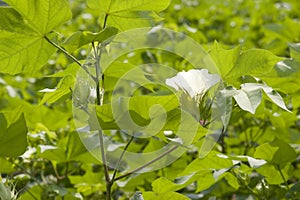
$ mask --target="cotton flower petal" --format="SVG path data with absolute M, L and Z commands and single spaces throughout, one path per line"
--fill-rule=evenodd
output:
M 220 79 L 219 75 L 215 74 L 209 74 L 207 69 L 192 69 L 192 70 L 180 72 L 175 76 L 166 80 L 166 84 L 173 88 L 177 90 L 183 90 L 193 98 L 195 98 L 200 95 L 201 96 L 202 95 L 213 86 L 220 81 Z

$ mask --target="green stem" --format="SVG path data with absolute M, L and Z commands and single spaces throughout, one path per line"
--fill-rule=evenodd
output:
M 98 48 L 95 45 L 93 41 L 92 44 L 92 45 L 96 60 L 95 66 L 96 70 L 96 79 L 95 84 L 96 82 L 97 101 L 97 105 L 102 105 L 103 103 L 103 98 L 104 88 L 103 81 L 100 82 L 99 79 L 101 75 L 100 67 L 100 63 L 102 51 L 99 52 Z M 101 44 L 99 48 L 101 48 L 102 50 L 102 48 Z M 100 85 L 101 82 L 101 87 Z
M 95 65 L 96 71 L 96 75 L 95 79 L 97 96 L 97 105 L 103 105 L 104 87 L 104 75 L 102 71 L 101 70 L 100 65 L 101 57 L 103 49 L 102 43 L 98 45 L 97 49 L 93 41 L 92 43 L 93 49 L 95 55 L 96 61 Z M 100 148 L 101 154 L 104 170 L 106 185 L 106 198 L 107 200 L 111 200 L 111 191 L 113 183 L 110 178 L 109 175 L 109 170 L 107 165 L 107 161 L 105 153 L 104 142 L 104 136 L 102 130 L 98 130 L 98 132 L 100 143 Z M 103 30 L 104 28 L 105 30 L 108 16 L 106 14 L 103 25 Z M 101 76 L 101 83 L 99 80 Z
M 100 149 L 102 161 L 104 169 L 105 178 L 106 184 L 106 199 L 109 200 L 111 199 L 111 186 L 112 188 L 111 180 L 109 176 L 109 170 L 107 165 L 107 161 L 105 153 L 104 140 L 104 136 L 102 130 L 98 130 L 98 134 L 100 143 Z M 101 75 L 100 68 L 101 50 L 99 52 L 94 43 L 93 41 L 92 44 L 92 45 L 96 60 L 95 66 L 96 70 L 96 79 L 95 84 L 96 82 L 97 101 L 97 105 L 101 106 L 103 103 L 103 97 L 104 91 L 103 84 L 100 85 L 100 83 L 99 79 Z M 102 49 L 102 48 L 101 44 L 99 48 Z M 102 81 L 101 82 L 102 84 L 103 82 Z
M 115 178 L 114 180 L 116 181 L 128 176 L 139 171 L 159 160 L 170 153 L 178 148 L 180 146 L 175 146 L 173 147 L 159 156 L 150 161 L 139 167 L 127 173 Z
M 288 191 L 292 196 L 292 199 L 295 199 L 293 194 L 289 186 L 287 181 L 284 176 L 282 170 L 281 170 L 279 165 L 277 165 L 277 168 L 279 172 L 281 177 L 285 184 Z
M 68 177 L 69 169 L 69 162 L 66 162 L 66 166 L 65 177 Z
M 76 63 L 94 80 L 95 80 L 95 78 L 84 65 L 80 63 L 78 59 L 76 58 L 62 47 L 52 41 L 46 36 L 44 36 L 44 39 L 52 45 L 62 52 Z
M 128 142 L 123 150 L 121 155 L 119 159 L 118 160 L 117 165 L 114 171 L 111 181 L 113 183 L 115 180 L 116 174 L 119 169 L 121 161 L 126 151 L 133 140 L 134 138 L 134 136 L 132 136 Z
M 244 154 L 242 155 L 247 155 L 248 151 L 251 146 L 250 142 L 251 142 L 249 139 L 247 132 L 245 132 L 245 145 Z
M 43 37 L 48 41 L 48 42 L 61 51 L 75 62 L 80 66 L 82 66 L 82 64 L 72 55 L 68 52 L 62 47 L 52 41 L 46 36 Z

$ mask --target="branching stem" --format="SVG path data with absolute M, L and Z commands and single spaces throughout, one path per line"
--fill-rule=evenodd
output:
M 121 179 L 139 171 L 159 160 L 170 153 L 178 148 L 178 146 L 175 146 L 170 149 L 152 160 L 129 172 L 118 177 L 116 177 L 117 171 L 118 171 L 125 153 L 127 149 L 133 140 L 134 136 L 131 137 L 120 156 L 118 160 L 117 165 L 111 178 L 109 174 L 109 169 L 107 165 L 107 161 L 105 152 L 104 137 L 102 130 L 98 130 L 98 134 L 100 143 L 100 148 L 102 161 L 104 169 L 105 178 L 106 184 L 106 199 L 111 200 L 112 196 L 112 187 L 115 181 Z M 104 87 L 104 75 L 100 65 L 101 57 L 103 49 L 103 43 L 101 43 L 96 46 L 94 42 L 92 42 L 93 54 L 94 52 L 96 63 L 95 61 L 95 66 L 96 76 L 92 75 L 88 69 L 76 58 L 62 47 L 52 41 L 46 36 L 43 38 L 52 45 L 62 52 L 80 66 L 94 81 L 96 85 L 97 99 L 97 105 L 99 106 L 103 105 Z M 105 29 L 107 23 L 108 15 L 104 17 L 103 29 Z
M 99 46 L 99 48 L 97 48 L 93 41 L 92 45 L 96 60 L 95 66 L 96 70 L 96 78 L 95 85 L 96 83 L 97 101 L 97 105 L 101 106 L 103 103 L 103 98 L 104 92 L 103 81 L 99 81 L 100 77 L 102 76 L 101 73 L 102 73 L 100 67 L 101 53 L 102 45 Z M 104 136 L 102 130 L 98 130 L 98 134 L 100 143 L 100 149 L 102 161 L 104 169 L 105 178 L 106 184 L 106 196 L 107 200 L 110 200 L 111 198 L 111 187 L 112 185 L 111 180 L 109 174 L 109 170 L 107 165 L 107 161 L 105 153 Z M 99 50 L 100 47 L 100 51 Z
M 103 105 L 104 87 L 104 75 L 102 70 L 101 69 L 100 63 L 103 49 L 103 43 L 98 44 L 96 48 L 94 41 L 93 43 L 92 41 L 92 45 L 96 60 L 95 67 L 96 71 L 96 75 L 95 79 L 97 96 L 97 105 Z M 98 132 L 100 143 L 100 148 L 105 177 L 106 185 L 106 198 L 107 200 L 111 200 L 111 191 L 113 183 L 113 182 L 109 175 L 109 170 L 107 165 L 107 161 L 105 152 L 104 141 L 104 136 L 102 130 L 98 130 Z M 107 19 L 108 15 L 106 15 L 104 21 L 103 25 L 103 29 L 107 28 L 106 27 Z M 101 82 L 100 80 L 101 77 Z
M 72 54 L 67 51 L 62 47 L 52 41 L 46 36 L 44 36 L 44 39 L 52 45 L 62 52 L 76 63 L 94 80 L 96 80 L 96 79 L 83 64 L 80 63 L 78 59 L 73 56 Z
M 139 171 L 159 160 L 170 153 L 178 148 L 180 146 L 175 146 L 171 148 L 167 151 L 150 161 L 135 169 L 127 173 L 115 178 L 114 180 L 116 181 L 128 176 Z
M 114 171 L 111 181 L 113 183 L 115 180 L 116 174 L 119 169 L 121 162 L 122 159 L 126 151 L 133 140 L 134 138 L 134 136 L 132 136 L 124 148 L 121 155 L 120 156 L 118 160 L 117 165 Z

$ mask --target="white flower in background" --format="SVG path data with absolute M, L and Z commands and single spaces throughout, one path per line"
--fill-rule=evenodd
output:
M 166 80 L 166 84 L 171 87 L 172 87 L 177 90 L 183 90 L 192 98 L 196 99 L 200 97 L 206 93 L 210 88 L 220 81 L 220 79 L 219 75 L 215 74 L 209 74 L 207 69 L 192 69 L 192 70 L 180 72 L 175 76 Z

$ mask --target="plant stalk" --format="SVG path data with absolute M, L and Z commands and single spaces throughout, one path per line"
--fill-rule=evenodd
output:
M 80 63 L 78 59 L 76 58 L 62 47 L 52 41 L 46 36 L 44 36 L 44 39 L 52 45 L 62 52 L 76 63 L 92 78 L 95 82 L 96 79 L 88 70 L 84 65 Z
M 132 136 L 124 148 L 120 157 L 118 160 L 117 165 L 115 169 L 111 180 L 112 184 L 114 183 L 117 171 L 118 171 L 121 163 L 121 161 L 126 151 L 133 140 L 134 138 L 134 136 Z
M 282 181 L 283 180 L 288 191 L 291 195 L 293 200 L 295 199 L 294 196 L 294 195 L 289 186 L 287 181 L 284 176 L 282 170 L 281 170 L 279 165 L 277 165 L 277 168 L 279 172 L 281 177 L 282 177 Z
M 96 79 L 95 84 L 96 82 L 97 101 L 97 105 L 101 106 L 102 104 L 103 106 L 103 98 L 104 92 L 103 81 L 99 81 L 100 77 L 102 77 L 101 72 L 102 74 L 100 67 L 100 63 L 102 51 L 102 44 L 100 44 L 97 48 L 94 43 L 93 41 L 92 45 L 96 60 L 95 66 L 96 70 Z M 100 149 L 102 161 L 104 169 L 105 178 L 106 184 L 106 199 L 109 200 L 111 199 L 111 180 L 109 174 L 109 170 L 107 164 L 106 156 L 105 153 L 104 140 L 104 136 L 102 130 L 98 130 L 98 134 L 100 143 Z
M 95 79 L 97 96 L 97 105 L 101 106 L 103 104 L 104 88 L 104 75 L 100 65 L 101 57 L 103 49 L 103 44 L 101 43 L 97 45 L 97 49 L 94 42 L 92 42 L 93 50 L 95 55 L 96 61 L 96 67 L 95 65 L 96 71 L 96 75 Z M 112 191 L 111 191 L 113 183 L 113 182 L 109 175 L 109 170 L 107 165 L 107 161 L 105 153 L 104 142 L 104 136 L 102 130 L 98 130 L 98 132 L 100 143 L 100 148 L 105 177 L 106 185 L 106 198 L 107 200 L 111 200 L 111 195 Z M 107 28 L 106 27 L 108 15 L 106 14 L 103 24 L 102 30 L 103 29 Z M 101 77 L 101 81 L 99 81 L 100 79 Z

